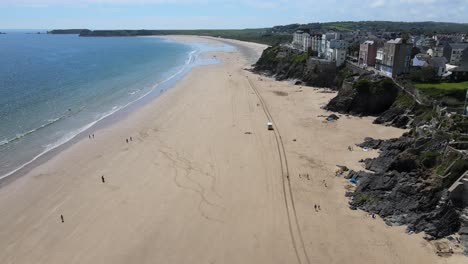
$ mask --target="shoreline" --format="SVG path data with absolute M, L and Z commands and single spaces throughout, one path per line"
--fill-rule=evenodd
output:
M 90 131 L 102 129 L 128 116 L 130 112 L 135 110 L 157 98 L 164 92 L 173 86 L 189 72 L 195 67 L 199 67 L 205 65 L 220 62 L 209 62 L 205 64 L 203 62 L 197 61 L 198 57 L 203 55 L 206 51 L 201 50 L 200 47 L 195 47 L 193 42 L 188 42 L 178 41 L 194 48 L 189 54 L 186 64 L 181 66 L 181 69 L 167 78 L 156 83 L 150 91 L 120 107 L 116 110 L 104 115 L 81 128 L 77 128 L 79 132 L 67 139 L 62 143 L 54 142 L 50 148 L 44 150 L 28 161 L 9 172 L 0 176 L 0 188 L 13 181 L 17 178 L 23 176 L 38 166 L 46 162 L 63 151 L 86 138 Z M 171 36 L 149 36 L 176 42 Z
M 310 87 L 299 87 L 253 74 L 243 69 L 250 63 L 239 51 L 208 53 L 207 57 L 217 56 L 223 63 L 194 68 L 158 99 L 140 107 L 118 122 L 97 131 L 95 140 L 84 140 L 72 146 L 17 180 L 0 189 L 0 231 L 4 239 L 0 240 L 0 262 L 31 263 L 177 263 L 297 263 L 297 252 L 306 252 L 311 263 L 458 263 L 462 263 L 462 257 L 438 258 L 422 234 L 406 235 L 403 227 L 389 227 L 380 219 L 368 218 L 364 212 L 350 210 L 345 195 L 346 180 L 334 176 L 337 163 L 352 169 L 363 168 L 358 159 L 375 156 L 378 152 L 348 151 L 346 146 L 361 142 L 364 137 L 388 138 L 400 135 L 403 130 L 371 124 L 372 118 L 343 117 L 335 122 L 324 122 L 322 105 L 335 95 Z M 279 129 L 290 170 L 289 187 L 294 198 L 295 220 L 285 204 L 291 205 L 283 193 L 285 177 L 281 172 L 281 163 L 274 134 L 266 129 L 267 117 L 260 106 L 262 100 Z M 259 46 L 244 44 L 248 48 L 261 52 Z M 297 231 L 304 243 L 296 243 Z M 320 204 L 322 209 L 314 211 L 314 204 Z M 60 215 L 65 216 L 65 223 L 60 223 Z M 134 141 L 124 143 L 130 135 Z M 288 224 L 295 230 L 292 236 Z M 105 176 L 105 183 L 101 182 L 101 176 Z

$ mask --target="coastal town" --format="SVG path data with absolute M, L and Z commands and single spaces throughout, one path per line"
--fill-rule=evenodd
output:
M 295 1 L 273 0 L 236 1 L 86 0 L 0 0 L 0 106 L 0 264 L 96 264 L 160 263 L 177 264 L 217 263 L 228 264 L 419 264 L 468 264 L 468 15 L 468 0 L 385 0 Z
M 311 60 L 319 61 L 323 64 L 333 64 L 339 67 L 347 63 L 353 63 L 361 67 L 374 69 L 383 75 L 390 77 L 394 77 L 410 73 L 411 69 L 422 68 L 430 68 L 435 70 L 437 76 L 454 81 L 468 81 L 468 37 L 466 33 L 454 34 L 410 35 L 397 32 L 383 32 L 379 33 L 358 31 L 350 32 L 332 32 L 316 33 L 306 29 L 302 29 L 294 32 L 291 47 L 300 51 L 309 53 Z

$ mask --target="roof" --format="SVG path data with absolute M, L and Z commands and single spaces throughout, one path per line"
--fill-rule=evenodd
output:
M 428 60 L 432 57 L 431 56 L 424 53 L 418 53 L 420 54 L 416 54 L 415 57 L 420 60 Z
M 401 44 L 402 43 L 402 39 L 401 38 L 398 38 L 390 40 L 386 43 L 395 44 Z
M 463 66 L 459 66 L 455 68 L 449 70 L 449 71 L 454 72 L 468 72 L 468 65 L 461 65 Z
M 451 49 L 463 49 L 463 50 L 467 48 L 468 48 L 468 43 L 453 43 L 449 45 L 453 48 Z
M 444 57 L 433 57 L 431 61 L 431 65 L 434 67 L 444 67 L 447 62 L 447 59 Z

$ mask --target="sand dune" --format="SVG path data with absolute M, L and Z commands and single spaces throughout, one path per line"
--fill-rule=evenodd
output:
M 85 139 L 67 149 L 54 158 L 0 189 L 0 263 L 297 263 L 434 263 L 458 260 L 437 258 L 433 249 L 420 235 L 405 235 L 403 227 L 388 227 L 379 219 L 370 219 L 364 212 L 349 210 L 344 196 L 346 181 L 333 175 L 337 163 L 357 170 L 361 165 L 356 161 L 378 153 L 347 150 L 347 146 L 361 142 L 364 137 L 390 138 L 399 136 L 403 130 L 371 124 L 372 118 L 341 117 L 337 122 L 327 123 L 321 115 L 327 114 L 320 107 L 334 95 L 309 88 L 303 88 L 257 76 L 242 69 L 254 61 L 252 57 L 246 58 L 244 54 L 259 54 L 265 46 L 221 39 L 241 48 L 233 52 L 212 52 L 204 56 L 222 58 L 222 64 L 197 67 L 160 97 L 129 114 L 126 118 L 110 126 L 93 132 L 97 138 L 93 140 Z M 215 43 L 221 40 L 190 37 L 175 37 L 181 41 L 209 41 Z M 274 120 L 276 130 L 272 131 L 266 129 L 267 120 Z M 314 211 L 314 204 L 320 205 L 321 211 Z M 133 140 L 127 144 L 124 140 L 131 136 Z M 107 183 L 100 182 L 103 174 Z M 66 222 L 59 221 L 62 213 Z

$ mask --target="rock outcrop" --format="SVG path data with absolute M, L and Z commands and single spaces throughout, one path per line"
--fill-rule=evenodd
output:
M 448 147 L 448 139 L 443 137 L 437 138 L 416 138 L 412 133 L 406 133 L 401 138 L 382 141 L 367 138 L 365 142 L 357 146 L 381 150 L 381 154 L 376 159 L 368 159 L 364 161 L 366 169 L 373 172 L 361 171 L 357 172 L 353 171 L 349 173 L 348 178 L 354 178 L 358 183 L 355 191 L 351 197 L 350 204 L 351 208 L 359 208 L 369 212 L 377 214 L 384 218 L 388 224 L 401 225 L 407 225 L 409 231 L 419 232 L 423 231 L 435 238 L 440 238 L 457 232 L 460 227 L 460 221 L 457 209 L 449 198 L 447 189 L 451 183 L 434 172 L 452 163 L 455 159 L 443 151 Z M 459 177 L 468 167 L 468 160 L 463 160 L 462 168 L 451 167 L 453 171 L 446 172 L 445 176 L 451 174 L 450 178 Z
M 362 79 L 354 82 L 346 81 L 343 84 L 336 97 L 331 100 L 326 107 L 327 110 L 343 113 L 349 113 L 355 115 L 378 115 L 389 109 L 390 107 L 395 101 L 399 93 L 399 89 L 394 84 L 392 80 L 388 78 L 378 78 L 374 80 Z
M 342 81 L 339 76 L 339 71 L 333 63 L 323 62 L 325 61 L 310 58 L 308 53 L 295 50 L 285 46 L 274 46 L 263 51 L 262 55 L 255 65 L 253 70 L 257 73 L 273 76 L 278 80 L 286 80 L 288 79 L 299 80 L 299 82 L 309 86 L 334 88 L 335 89 L 341 86 Z

